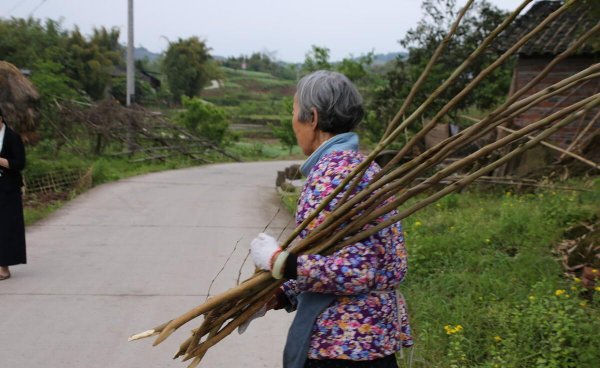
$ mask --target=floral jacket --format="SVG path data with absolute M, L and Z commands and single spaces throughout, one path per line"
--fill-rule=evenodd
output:
M 328 359 L 371 360 L 392 354 L 404 347 L 413 345 L 404 299 L 394 291 L 406 275 L 407 257 L 401 223 L 396 223 L 363 241 L 346 247 L 329 256 L 315 255 L 299 255 L 297 261 L 297 279 L 287 281 L 282 287 L 292 306 L 296 306 L 296 297 L 304 290 L 338 295 L 336 301 L 323 311 L 313 327 L 308 359 Z M 365 158 L 361 153 L 354 151 L 334 151 L 322 157 L 310 172 L 298 203 L 296 221 L 299 225 Z M 300 235 L 303 239 L 322 222 L 344 195 L 343 190 Z M 371 164 L 356 192 L 364 188 L 380 169 L 376 164 Z

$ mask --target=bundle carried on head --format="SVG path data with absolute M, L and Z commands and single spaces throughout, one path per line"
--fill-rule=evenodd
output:
M 591 109 L 600 106 L 600 94 L 595 94 L 574 103 L 482 147 L 475 152 L 445 167 L 415 185 L 414 179 L 421 177 L 446 158 L 541 102 L 584 82 L 600 76 L 600 64 L 595 64 L 548 87 L 531 94 L 525 95 L 559 63 L 575 53 L 589 38 L 600 33 L 600 22 L 579 36 L 568 48 L 558 55 L 532 80 L 513 94 L 500 106 L 470 127 L 430 148 L 420 155 L 401 165 L 397 165 L 424 136 L 470 92 L 483 80 L 549 24 L 569 10 L 578 1 L 568 1 L 550 14 L 534 28 L 516 40 L 500 57 L 487 67 L 441 109 L 398 153 L 373 179 L 368 187 L 352 196 L 345 195 L 326 219 L 305 238 L 297 241 L 298 236 L 329 202 L 344 190 L 350 194 L 376 156 L 393 143 L 406 128 L 417 121 L 430 106 L 466 69 L 515 19 L 532 0 L 526 0 L 486 37 L 465 61 L 417 108 L 404 119 L 412 100 L 456 31 L 467 10 L 472 4 L 471 0 L 463 8 L 446 36 L 439 45 L 428 64 L 408 95 L 379 143 L 371 153 L 287 239 L 281 246 L 293 254 L 329 254 L 343 247 L 360 241 L 425 207 L 443 197 L 468 185 L 478 178 L 489 173 L 542 141 L 563 127 L 573 122 Z M 236 287 L 214 297 L 176 318 L 141 334 L 132 336 L 131 340 L 158 335 L 154 345 L 161 343 L 182 325 L 200 316 L 204 316 L 202 323 L 181 346 L 175 357 L 183 357 L 183 361 L 192 360 L 190 367 L 197 366 L 209 349 L 231 333 L 262 308 L 282 282 L 273 278 L 269 272 L 260 271 Z M 431 193 L 430 189 L 466 167 L 470 167 L 483 157 L 495 157 L 474 171 Z M 427 191 L 428 196 L 399 211 L 384 222 L 376 221 L 383 215 L 396 210 L 410 199 Z M 490 155 L 502 149 L 502 155 Z

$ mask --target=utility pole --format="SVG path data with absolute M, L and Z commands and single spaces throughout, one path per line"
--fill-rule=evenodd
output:
M 135 82 L 134 78 L 135 76 L 134 53 L 134 9 L 133 0 L 128 0 L 128 36 L 127 59 L 127 78 L 126 105 L 129 107 L 135 100 Z
M 127 57 L 127 65 L 126 106 L 130 107 L 135 100 L 135 75 L 134 52 L 134 9 L 133 0 L 128 0 L 128 34 Z M 126 135 L 127 145 L 130 155 L 134 152 L 133 135 L 133 116 L 129 114 L 129 124 Z

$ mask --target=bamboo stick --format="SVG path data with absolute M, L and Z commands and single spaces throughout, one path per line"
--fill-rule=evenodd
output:
M 417 80 L 413 85 L 408 95 L 404 100 L 398 112 L 388 125 L 382 137 L 383 139 L 390 134 L 395 127 L 393 122 L 398 122 L 404 115 L 406 110 L 411 103 L 432 69 L 438 59 L 441 55 L 443 51 L 450 42 L 456 31 L 462 19 L 472 4 L 474 0 L 469 0 L 461 10 L 448 32 L 439 44 L 422 72 Z M 350 187 L 345 193 L 343 197 L 339 202 L 338 207 L 347 201 L 349 197 L 354 191 L 362 179 L 368 167 L 366 167 L 358 173 L 354 179 Z
M 153 344 L 154 347 L 163 341 L 177 329 L 190 320 L 199 316 L 217 307 L 221 304 L 244 295 L 251 294 L 254 290 L 270 280 L 271 280 L 270 272 L 262 272 L 246 282 L 208 300 L 201 305 L 191 310 L 177 318 L 169 322 L 161 332 Z
M 433 195 L 403 211 L 387 220 L 380 223 L 375 226 L 357 234 L 349 238 L 329 249 L 329 251 L 343 248 L 345 246 L 359 242 L 389 226 L 405 218 L 448 194 L 466 186 L 478 177 L 494 169 L 534 146 L 555 132 L 562 127 L 567 125 L 582 115 L 584 110 L 580 111 L 571 115 L 560 122 L 538 134 L 535 138 L 515 149 L 505 156 L 469 175 L 465 178 L 447 187 Z M 600 100 L 596 100 L 591 106 L 596 106 L 600 104 Z M 370 215 L 369 219 L 374 217 Z
M 567 149 L 566 149 L 567 152 L 564 153 L 559 157 L 559 161 L 563 159 L 566 154 L 567 156 L 569 151 L 570 152 L 572 148 L 576 146 L 576 145 L 579 141 L 589 130 L 600 117 L 600 110 L 588 123 L 584 129 L 579 133 L 571 143 Z
M 516 52 L 535 35 L 541 31 L 547 24 L 553 21 L 567 10 L 573 3 L 573 1 L 567 1 L 565 4 L 549 15 L 531 31 L 520 39 L 506 51 L 495 61 L 483 70 L 462 90 L 455 96 L 435 115 L 433 119 L 429 122 L 414 136 L 411 139 L 386 166 L 388 168 L 399 162 L 401 158 L 405 156 L 407 152 L 431 130 L 443 116 L 444 116 L 455 106 L 487 76 Z M 483 50 L 478 48 L 474 53 L 470 55 L 468 59 L 478 56 Z M 382 171 L 386 172 L 386 167 Z
M 477 56 L 484 50 L 499 33 L 505 29 L 532 0 L 524 0 L 522 4 L 503 21 L 491 34 L 486 37 L 482 43 L 453 73 L 445 82 L 432 93 L 424 103 L 387 137 L 382 140 L 360 165 L 357 166 L 328 197 L 323 200 L 320 204 L 292 233 L 281 246 L 285 249 L 290 245 L 293 240 L 297 238 L 301 231 L 305 229 L 316 217 L 346 186 L 352 180 L 363 170 L 368 167 L 371 163 L 383 149 L 393 142 L 395 138 L 431 104 L 462 72 L 473 60 Z M 389 123 L 394 125 L 398 122 L 393 121 Z M 539 32 L 539 27 L 535 29 L 535 33 Z M 559 9 L 563 9 L 564 6 Z
M 461 10 L 458 15 L 447 34 L 442 40 L 437 47 L 428 63 L 417 80 L 413 85 L 408 95 L 403 102 L 399 110 L 392 120 L 388 125 L 383 137 L 384 138 L 388 136 L 395 127 L 393 123 L 395 122 L 399 122 L 419 90 L 431 71 L 433 67 L 449 43 L 456 32 L 461 21 L 464 16 L 473 3 L 473 0 L 469 0 Z
M 569 156 L 578 160 L 596 169 L 600 169 L 600 165 L 597 164 L 581 156 L 571 152 L 549 143 L 545 141 L 541 141 L 540 144 Z M 507 128 L 502 126 L 497 127 L 508 132 L 515 132 L 515 130 Z M 533 139 L 533 137 L 528 135 L 527 138 L 529 139 Z
M 407 199 L 425 190 L 433 183 L 438 181 L 477 159 L 484 156 L 505 145 L 513 141 L 554 121 L 574 112 L 591 104 L 598 104 L 600 101 L 600 93 L 587 99 L 572 105 L 548 117 L 530 125 L 483 148 L 459 161 L 458 161 L 438 172 L 426 181 L 410 189 L 405 192 L 392 202 L 356 220 L 356 226 L 361 227 L 368 224 L 371 221 L 392 211 L 403 203 Z M 347 217 L 357 214 L 378 199 L 380 203 L 393 195 L 409 181 L 413 180 L 413 176 L 417 174 L 413 172 L 411 176 L 406 176 L 387 187 L 385 191 L 373 194 L 362 205 L 357 208 L 353 209 L 342 219 L 347 221 Z M 335 237 L 331 238 L 325 243 L 315 250 L 317 253 L 331 246 L 331 244 L 344 238 L 347 234 L 347 230 L 343 229 L 337 233 Z
M 450 83 L 443 83 L 428 100 L 399 125 L 395 125 L 401 118 L 395 119 L 389 124 L 394 123 L 395 128 L 380 142 L 375 149 L 295 231 L 283 245 L 295 251 L 301 249 L 307 253 L 319 252 L 328 253 L 371 235 L 380 229 L 396 222 L 453 191 L 463 187 L 511 157 L 523 152 L 561 127 L 573 121 L 589 108 L 600 104 L 600 98 L 596 95 L 560 111 L 533 125 L 510 134 L 505 140 L 488 145 L 472 155 L 451 165 L 422 183 L 407 189 L 401 185 L 418 173 L 422 172 L 443 158 L 449 147 L 460 147 L 478 134 L 474 129 L 457 138 L 446 141 L 430 153 L 427 160 L 417 160 L 406 166 L 400 166 L 409 173 L 400 179 L 397 175 L 399 171 L 395 170 L 388 174 L 383 175 L 362 191 L 349 200 L 350 194 L 343 196 L 343 201 L 326 220 L 306 238 L 292 246 L 289 245 L 309 223 L 353 180 L 351 189 L 357 186 L 365 171 L 380 151 L 389 145 L 409 124 L 420 116 L 433 100 L 432 96 L 438 96 Z M 152 330 L 152 335 L 159 333 L 154 345 L 164 341 L 173 331 L 200 315 L 205 315 L 204 322 L 180 348 L 177 355 L 186 350 L 185 360 L 192 360 L 191 366 L 197 366 L 206 352 L 248 319 L 265 304 L 282 281 L 273 280 L 268 272 L 259 272 L 238 286 L 214 297 L 177 318 Z M 364 226 L 371 224 L 384 209 L 395 210 L 390 206 L 401 204 L 458 170 L 497 148 L 514 141 L 565 115 L 569 115 L 554 126 L 547 128 L 530 141 L 518 147 L 509 154 L 482 168 L 381 223 L 364 230 Z M 514 113 L 530 107 L 536 98 L 546 98 L 555 91 L 547 90 L 523 103 L 505 103 L 502 108 L 495 110 L 496 116 L 489 116 L 480 123 L 479 127 L 487 129 Z M 479 82 L 477 78 L 484 78 L 500 63 L 494 62 L 470 84 L 447 104 L 436 116 L 442 117 Z M 492 37 L 485 38 L 490 41 L 509 24 L 529 1 L 525 1 L 516 13 L 512 13 Z M 351 223 L 339 232 L 336 224 L 342 220 L 346 221 L 352 210 Z M 379 209 L 379 202 L 395 195 L 399 197 Z M 452 75 L 458 74 L 472 59 L 467 58 Z M 482 52 L 487 45 L 483 42 L 470 56 Z M 374 209 L 361 216 L 352 206 L 362 209 Z M 583 77 L 579 76 L 564 83 L 576 83 Z M 233 317 L 232 321 L 223 326 L 225 316 Z M 567 9 L 574 1 L 569 1 L 558 10 Z M 200 342 L 203 334 L 210 327 L 207 339 Z M 539 26 L 527 35 L 531 36 L 541 30 Z M 555 11 L 543 23 L 558 16 Z M 327 241 L 316 243 L 325 233 Z M 221 317 L 214 320 L 210 317 L 212 313 Z M 407 145 L 414 142 L 414 138 Z M 514 45 L 510 50 L 516 49 Z
M 408 183 L 407 176 L 407 170 L 412 169 L 410 178 L 414 178 L 427 169 L 443 159 L 444 155 L 437 155 L 432 158 L 425 160 L 427 156 L 427 152 L 405 164 L 385 177 L 387 180 L 377 180 L 377 178 L 366 188 L 355 196 L 349 203 L 344 203 L 338 210 L 343 213 L 355 213 L 352 209 L 355 205 L 371 195 L 375 191 L 388 184 L 388 180 L 402 176 L 404 176 L 404 180 L 397 185 Z M 514 112 L 516 114 L 523 112 L 522 111 L 557 93 L 566 88 L 570 88 L 578 79 L 586 76 L 597 69 L 600 70 L 600 64 L 597 64 L 566 80 L 562 81 L 535 94 L 526 99 L 519 101 L 516 107 L 522 107 Z M 316 239 L 328 237 L 328 233 L 322 230 L 334 221 L 339 225 L 345 220 L 349 220 L 349 216 L 339 217 L 333 212 L 322 224 L 313 231 L 305 241 L 310 242 Z M 475 133 L 481 131 L 482 127 L 477 124 L 462 132 L 463 134 L 469 131 Z M 452 146 L 448 147 L 447 151 L 460 149 L 464 145 L 459 145 L 460 142 L 452 142 Z M 303 248 L 301 243 L 292 248 L 292 252 L 296 252 Z M 413 168 L 426 161 L 426 164 L 419 166 L 418 170 Z M 439 144 L 449 143 L 453 140 L 447 140 Z M 435 151 L 437 146 L 430 150 Z M 483 120 L 480 125 L 484 124 Z

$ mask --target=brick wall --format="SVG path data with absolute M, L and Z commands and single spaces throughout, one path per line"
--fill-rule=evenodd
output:
M 600 76 L 584 84 L 583 83 L 548 99 L 535 106 L 516 118 L 512 123 L 518 127 L 522 127 L 528 124 L 539 120 L 559 110 L 594 94 L 600 92 Z M 596 60 L 592 57 L 572 57 L 559 64 L 541 81 L 524 96 L 528 96 L 578 72 L 592 65 Z M 540 72 L 551 61 L 550 57 L 521 57 L 517 62 L 515 69 L 512 89 L 517 90 L 524 86 Z M 557 132 L 548 140 L 557 145 L 566 148 L 578 134 L 600 110 L 599 106 L 593 110 L 588 111 L 586 115 Z M 589 131 L 592 132 L 600 127 L 600 118 Z

